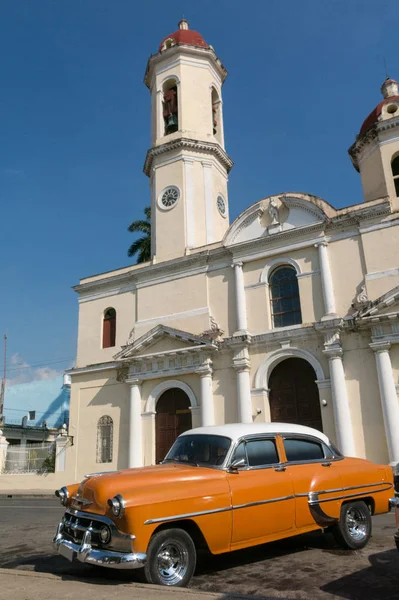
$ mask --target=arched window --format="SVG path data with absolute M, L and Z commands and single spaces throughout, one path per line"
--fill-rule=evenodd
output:
M 109 308 L 104 312 L 103 325 L 103 348 L 115 347 L 116 335 L 116 312 L 114 308 Z
M 97 427 L 97 452 L 96 463 L 103 463 L 112 462 L 113 454 L 113 421 L 111 417 L 107 416 L 103 416 L 98 420 Z
M 178 95 L 176 81 L 174 80 L 168 80 L 163 86 L 163 115 L 165 128 L 164 135 L 167 135 L 178 130 L 179 125 L 178 104 Z
M 283 265 L 273 270 L 269 278 L 271 305 L 271 310 L 274 327 L 281 327 L 300 324 L 302 320 L 297 275 L 295 270 L 292 266 Z
M 391 165 L 394 182 L 396 194 L 397 197 L 399 197 L 399 155 L 398 155 L 392 159 Z
M 220 143 L 221 141 L 221 109 L 220 111 L 221 104 L 220 99 L 218 93 L 214 87 L 212 87 L 211 99 L 212 117 L 212 130 L 213 134 Z

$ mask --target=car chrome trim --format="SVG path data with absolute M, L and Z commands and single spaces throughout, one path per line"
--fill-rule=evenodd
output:
M 79 533 L 84 535 L 87 530 L 92 534 L 99 535 L 101 525 L 106 525 L 110 528 L 111 534 L 111 540 L 105 545 L 114 551 L 126 552 L 130 552 L 132 541 L 136 536 L 121 532 L 117 527 L 116 523 L 110 518 L 105 516 L 87 512 L 83 512 L 72 508 L 68 508 L 64 515 L 62 523 L 63 527 L 62 529 L 65 534 L 70 537 L 74 537 L 74 532 Z M 74 540 L 75 543 L 79 540 Z
M 281 497 L 264 500 L 257 501 L 240 505 L 236 505 L 231 508 L 234 510 L 236 510 L 249 507 L 267 504 L 284 501 L 292 499 L 296 498 L 295 497 L 294 495 L 290 495 L 282 497 Z
M 144 524 L 146 525 L 163 522 L 167 522 L 179 519 L 183 519 L 188 518 L 224 512 L 231 511 L 233 507 L 230 506 L 226 507 L 197 512 L 187 513 L 159 518 L 145 520 Z
M 143 567 L 146 561 L 147 556 L 145 553 L 123 552 L 117 552 L 103 549 L 93 548 L 91 544 L 91 532 L 87 530 L 84 534 L 80 545 L 63 538 L 63 522 L 58 525 L 56 534 L 53 540 L 53 544 L 56 551 L 65 556 L 65 551 L 69 553 L 71 561 L 76 559 L 81 562 L 104 567 L 119 569 L 133 569 Z
M 327 498 L 321 499 L 317 498 L 314 499 L 310 496 L 313 494 L 317 495 L 317 492 L 309 492 L 309 505 L 317 504 L 322 503 L 329 502 L 342 499 L 359 497 L 364 496 L 366 492 L 362 492 L 354 494 L 346 494 L 339 496 L 335 496 L 331 498 Z M 389 490 L 391 486 L 390 485 L 384 487 L 380 489 L 374 490 L 371 493 L 385 492 Z
M 390 508 L 394 508 L 399 507 L 399 499 L 398 497 L 394 497 L 389 499 L 389 504 Z
M 237 510 L 250 507 L 284 501 L 295 498 L 294 494 L 287 496 L 258 501 L 240 505 L 231 506 L 203 511 L 188 513 L 165 517 L 147 520 L 143 523 L 146 525 L 163 522 L 174 521 L 172 520 L 182 519 L 201 516 L 205 515 L 230 511 Z
M 92 504 L 92 501 L 89 500 L 78 496 L 72 496 L 71 499 L 72 502 L 74 502 L 87 506 Z

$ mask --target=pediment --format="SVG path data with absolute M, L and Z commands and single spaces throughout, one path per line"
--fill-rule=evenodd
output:
M 329 220 L 330 213 L 335 212 L 333 208 L 321 199 L 309 195 L 296 193 L 288 194 L 277 196 L 272 196 L 264 199 L 251 206 L 234 221 L 225 235 L 224 245 L 227 246 L 269 236 L 295 229 L 301 229 L 324 223 Z
M 356 316 L 358 319 L 380 317 L 397 312 L 399 312 L 399 286 L 394 288 L 375 300 L 369 303 L 359 310 Z
M 145 356 L 158 356 L 179 353 L 204 349 L 212 349 L 216 347 L 209 339 L 191 333 L 161 325 L 158 325 L 133 342 L 122 347 L 121 351 L 114 356 L 115 360 L 128 360 Z

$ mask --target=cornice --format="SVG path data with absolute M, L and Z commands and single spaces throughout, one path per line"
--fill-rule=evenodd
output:
M 149 149 L 147 153 L 143 169 L 144 173 L 149 177 L 151 173 L 151 169 L 153 164 L 154 158 L 170 151 L 182 149 L 211 154 L 215 155 L 220 161 L 229 173 L 233 165 L 233 162 L 219 144 L 211 142 L 205 142 L 182 137 L 180 138 Z
M 379 133 L 386 131 L 390 129 L 399 127 L 399 121 L 398 117 L 393 119 L 388 119 L 374 123 L 373 125 L 362 134 L 357 135 L 356 140 L 348 150 L 349 155 L 356 170 L 359 171 L 358 156 L 366 145 L 378 138 Z
M 172 47 L 153 55 L 151 55 L 147 63 L 146 70 L 144 77 L 144 84 L 151 90 L 153 72 L 156 64 L 162 62 L 166 59 L 172 60 L 174 56 L 182 55 L 183 53 L 201 59 L 207 59 L 217 71 L 223 83 L 227 76 L 228 72 L 212 47 L 202 48 L 182 43 L 175 43 Z
M 122 363 L 118 361 L 109 361 L 111 362 L 88 365 L 85 367 L 77 368 L 73 368 L 65 371 L 66 374 L 73 376 L 80 375 L 88 373 L 91 373 L 117 369 L 121 367 Z

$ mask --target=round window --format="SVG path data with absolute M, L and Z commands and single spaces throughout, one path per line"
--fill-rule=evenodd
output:
M 398 108 L 399 107 L 395 104 L 391 104 L 387 106 L 387 111 L 389 114 L 393 114 L 397 112 Z
M 162 192 L 159 198 L 159 204 L 162 209 L 167 210 L 173 208 L 179 199 L 180 195 L 180 189 L 175 186 L 169 186 Z
M 224 217 L 226 217 L 226 204 L 224 198 L 220 195 L 218 195 L 217 200 L 217 207 L 219 211 L 220 214 Z

